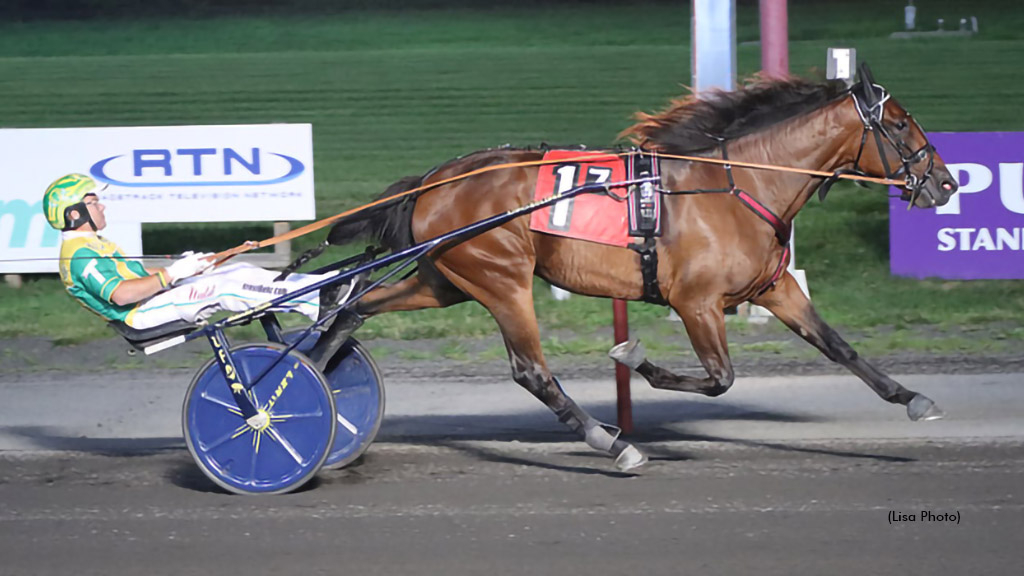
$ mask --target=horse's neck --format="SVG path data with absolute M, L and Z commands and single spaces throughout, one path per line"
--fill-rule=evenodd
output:
M 851 123 L 850 114 L 853 110 L 846 98 L 811 112 L 786 121 L 769 130 L 741 138 L 730 144 L 729 153 L 730 159 L 771 165 L 781 167 L 831 172 L 850 163 L 850 139 L 858 136 L 861 125 L 855 117 Z M 757 170 L 752 176 L 748 192 L 787 222 L 791 222 L 821 182 L 821 178 L 792 172 L 769 170 Z

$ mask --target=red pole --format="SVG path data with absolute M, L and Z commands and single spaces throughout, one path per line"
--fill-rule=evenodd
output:
M 761 55 L 762 73 L 770 77 L 783 77 L 789 75 L 788 43 L 788 23 L 787 0 L 760 0 L 760 17 Z M 790 271 L 795 270 L 795 253 L 793 251 L 788 267 Z M 795 233 L 795 229 L 791 229 L 790 242 L 792 246 Z
M 630 378 L 630 368 L 617 362 L 615 368 L 617 396 L 617 415 L 618 425 L 624 433 L 629 434 L 633 429 L 631 405 Z M 613 315 L 614 337 L 615 345 L 629 340 L 627 305 L 625 300 L 613 299 Z
M 789 74 L 788 47 L 788 25 L 787 0 L 760 0 L 760 15 L 761 57 L 762 71 L 769 76 L 784 76 Z

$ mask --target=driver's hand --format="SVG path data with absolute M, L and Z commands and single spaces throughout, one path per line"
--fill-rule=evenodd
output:
M 215 253 L 200 253 L 186 252 L 183 257 L 176 261 L 166 268 L 169 282 L 173 284 L 181 280 L 200 274 L 213 266 L 214 262 L 212 257 Z

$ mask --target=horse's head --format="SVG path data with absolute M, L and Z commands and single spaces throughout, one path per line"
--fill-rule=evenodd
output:
M 958 185 L 917 121 L 881 86 L 875 83 L 866 64 L 861 64 L 860 83 L 851 88 L 851 93 L 864 126 L 864 130 L 854 169 L 875 175 L 883 175 L 887 178 L 903 180 L 901 198 L 921 208 L 928 208 L 944 205 L 957 190 Z

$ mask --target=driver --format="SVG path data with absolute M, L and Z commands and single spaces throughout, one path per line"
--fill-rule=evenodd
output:
M 108 320 L 120 321 L 135 329 L 145 329 L 180 320 L 196 323 L 221 310 L 240 312 L 327 278 L 332 275 L 292 274 L 285 280 L 274 282 L 277 273 L 253 265 L 238 263 L 213 269 L 212 253 L 188 253 L 165 268 L 145 268 L 139 261 L 126 258 L 119 246 L 97 234 L 106 227 L 105 210 L 99 195 L 106 187 L 88 176 L 80 174 L 69 174 L 58 179 L 47 188 L 41 205 L 47 220 L 52 227 L 62 231 L 60 259 L 60 275 L 68 293 L 87 309 Z M 285 302 L 268 310 L 275 312 L 298 312 L 316 321 L 320 312 L 343 304 L 350 294 L 352 286 L 329 287 Z

